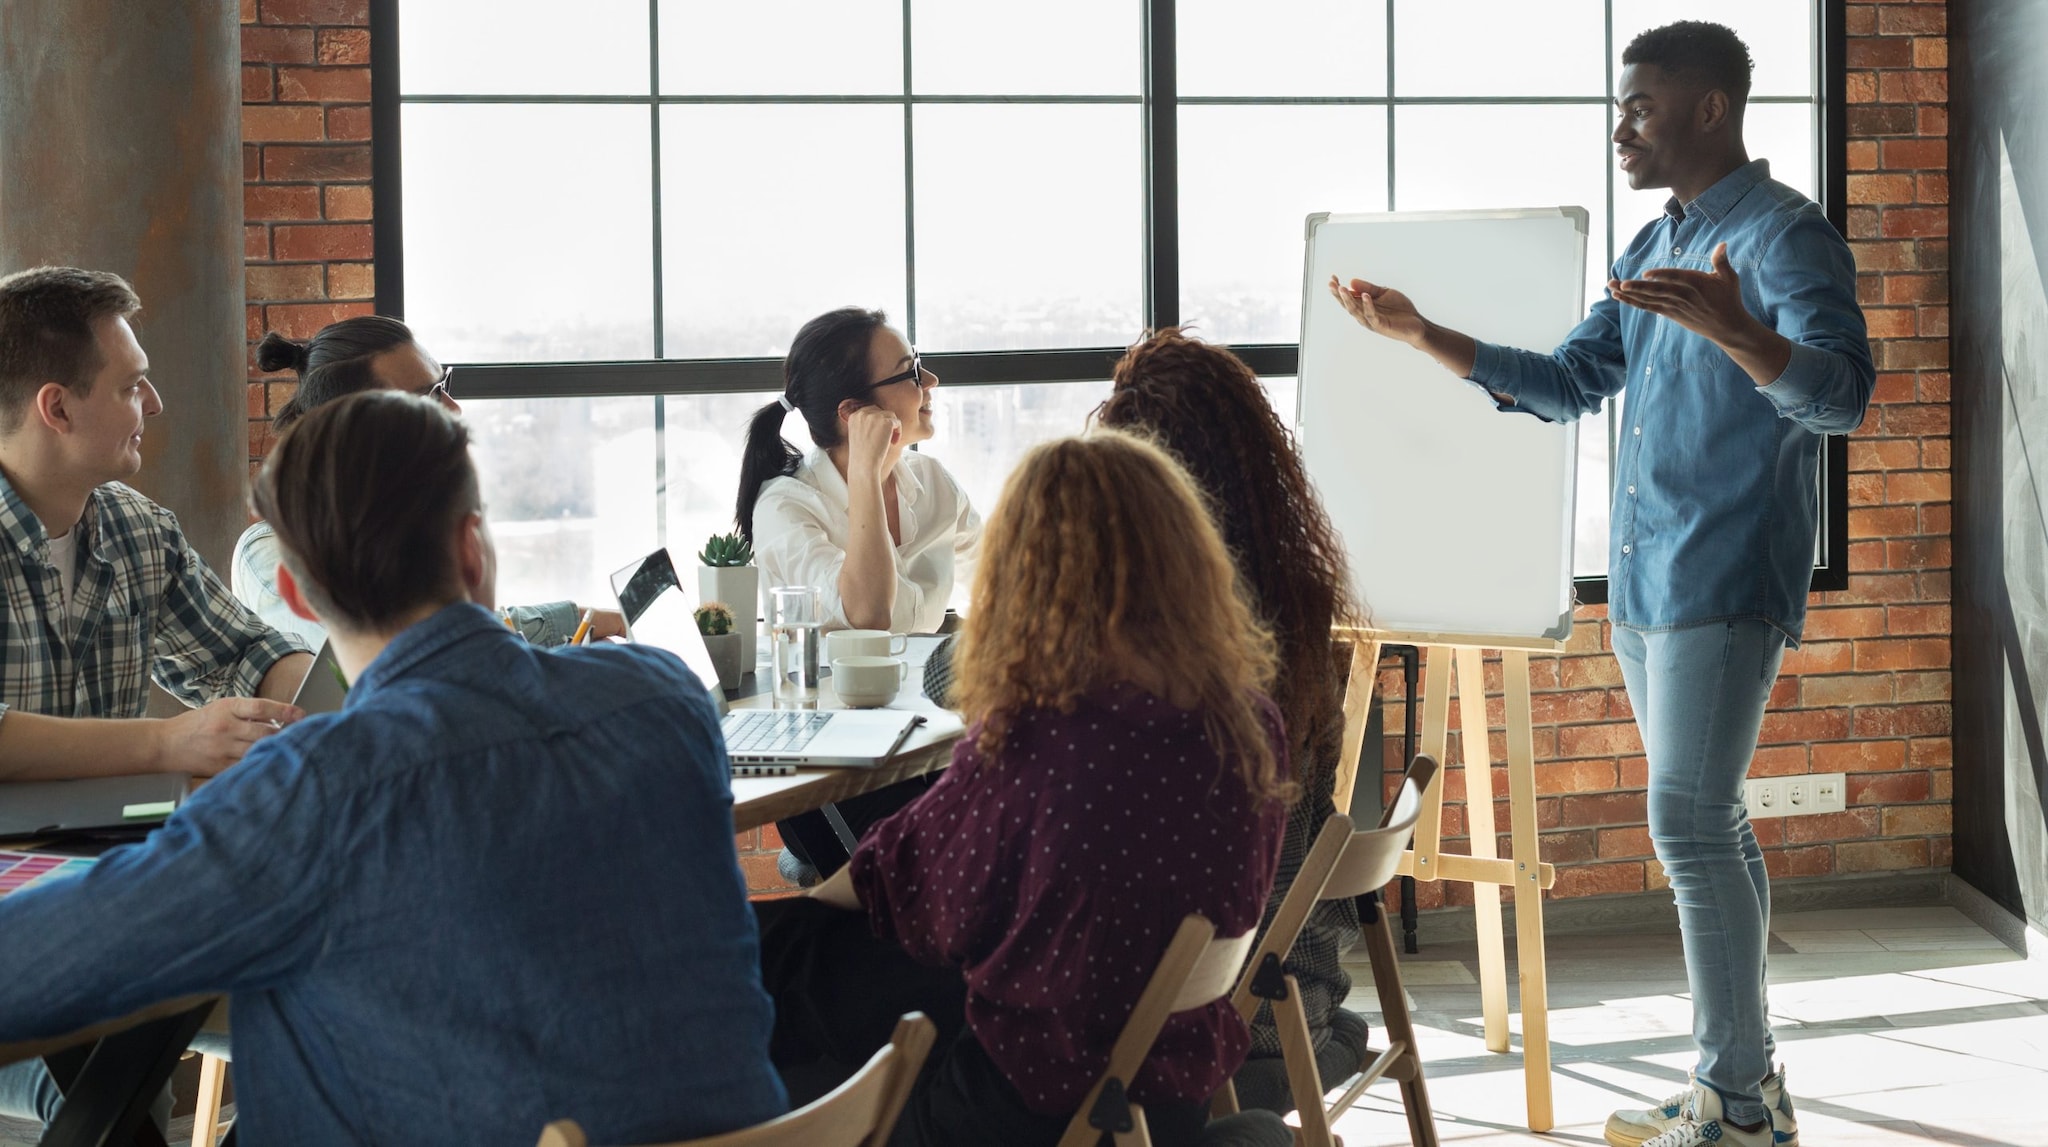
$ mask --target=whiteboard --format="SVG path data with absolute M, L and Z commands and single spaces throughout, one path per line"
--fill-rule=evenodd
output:
M 1424 353 L 1364 329 L 1327 292 L 1329 277 L 1358 278 L 1403 291 L 1429 320 L 1487 341 L 1550 353 L 1583 317 L 1588 212 L 1581 207 L 1520 210 L 1310 215 L 1307 230 L 1297 426 L 1306 466 L 1345 545 L 1356 595 L 1378 631 L 1436 636 L 1563 640 L 1571 627 L 1576 426 L 1500 411 L 1479 387 L 1456 378 Z

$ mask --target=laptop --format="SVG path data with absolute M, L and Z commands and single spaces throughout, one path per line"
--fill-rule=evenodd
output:
M 311 668 L 302 682 L 293 699 L 293 704 L 309 715 L 339 712 L 345 702 L 348 685 L 335 657 L 331 641 L 324 641 Z
M 151 774 L 57 781 L 8 782 L 0 785 L 0 839 L 19 839 L 151 829 L 165 821 L 192 791 L 188 776 L 180 774 Z
M 669 553 L 664 547 L 613 574 L 611 580 L 632 640 L 676 653 L 704 683 L 723 717 L 723 729 L 735 775 L 776 775 L 803 766 L 873 767 L 889 760 L 922 721 L 918 714 L 892 710 L 785 710 L 747 709 L 728 712 L 708 651 L 697 630 L 689 599 L 679 582 Z

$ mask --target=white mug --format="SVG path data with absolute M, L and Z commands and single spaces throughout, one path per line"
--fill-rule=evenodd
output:
M 845 657 L 870 656 L 902 656 L 907 650 L 907 639 L 905 635 L 870 629 L 843 629 L 828 633 L 829 661 Z
M 871 708 L 885 706 L 895 698 L 908 673 L 908 663 L 895 658 L 871 655 L 836 657 L 831 663 L 833 688 L 843 703 L 853 708 Z

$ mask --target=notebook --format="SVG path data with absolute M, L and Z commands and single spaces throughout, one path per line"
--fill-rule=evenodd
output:
M 71 834 L 152 828 L 166 820 L 190 793 L 190 779 L 182 774 L 148 774 L 73 780 L 0 783 L 0 838 L 41 838 Z
M 889 760 L 922 721 L 918 714 L 892 710 L 743 710 L 728 712 L 709 653 L 697 631 L 690 600 L 678 581 L 669 552 L 663 548 L 612 574 L 612 583 L 632 640 L 677 653 L 706 686 L 723 717 L 723 729 L 735 775 L 772 775 L 813 766 L 872 767 Z

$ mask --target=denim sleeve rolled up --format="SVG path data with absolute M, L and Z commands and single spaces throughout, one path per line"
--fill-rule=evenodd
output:
M 1855 270 L 1847 245 L 1811 200 L 1769 177 L 1767 162 L 1757 159 L 1725 177 L 1688 204 L 1668 203 L 1664 215 L 1645 226 L 1611 270 L 1616 279 L 1638 279 L 1655 267 L 1711 272 L 1713 250 L 1725 241 L 1747 311 L 1793 344 L 1790 361 L 1778 378 L 1760 387 L 1719 346 L 1668 319 L 1602 297 L 1556 351 L 1544 354 L 1481 342 L 1470 380 L 1505 398 L 1502 407 L 1552 421 L 1573 420 L 1620 396 L 1608 573 L 1610 619 L 1649 632 L 1724 620 L 1763 619 L 1796 644 L 1802 633 L 1815 550 L 1821 436 L 1846 433 L 1860 426 L 1875 383 L 1864 318 L 1855 298 Z

